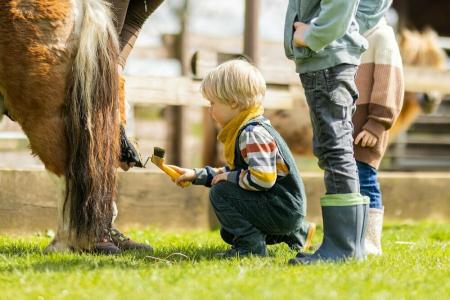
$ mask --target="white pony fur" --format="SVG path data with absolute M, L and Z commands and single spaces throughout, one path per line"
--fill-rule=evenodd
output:
M 115 31 L 112 21 L 112 15 L 108 3 L 102 0 L 75 0 L 75 32 L 77 32 L 79 37 L 79 48 L 74 63 L 77 74 L 76 77 L 80 79 L 78 82 L 83 82 L 85 87 L 74 86 L 73 94 L 77 94 L 77 90 L 81 89 L 81 93 L 83 99 L 92 99 L 92 95 L 93 89 L 90 84 L 94 81 L 95 76 L 99 73 L 98 65 L 92 62 L 97 61 L 97 57 L 102 56 L 108 57 L 105 53 L 99 54 L 97 49 L 108 50 L 108 34 L 104 33 Z M 90 103 L 87 103 L 89 113 L 91 110 Z

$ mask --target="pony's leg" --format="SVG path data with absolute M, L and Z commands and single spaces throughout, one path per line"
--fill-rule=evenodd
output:
M 58 215 L 57 219 L 58 225 L 57 232 L 54 238 L 50 244 L 45 248 L 44 253 L 63 252 L 68 252 L 74 249 L 70 244 L 69 235 L 69 227 L 68 222 L 64 222 L 64 220 L 67 220 L 67 212 L 64 218 L 64 211 L 63 207 L 64 201 L 64 179 L 53 174 L 49 173 L 50 178 L 51 178 L 55 185 L 59 186 L 60 196 L 58 199 Z
M 61 194 L 58 205 L 58 226 L 55 238 L 45 250 L 46 253 L 51 252 L 59 252 L 77 250 L 84 250 L 89 248 L 87 241 L 80 238 L 78 239 L 70 238 L 69 229 L 69 224 L 70 216 L 67 207 L 64 212 L 65 188 L 64 172 L 67 156 L 66 143 L 66 139 L 64 135 L 64 122 L 58 113 L 56 117 L 50 118 L 37 118 L 29 119 L 21 125 L 28 136 L 33 153 L 39 156 L 48 171 L 53 173 L 51 177 L 54 183 L 60 187 Z
M 117 219 L 118 214 L 118 210 L 117 206 L 116 201 L 113 201 L 112 209 L 113 207 L 112 219 L 111 224 L 114 224 L 116 217 Z
M 49 245 L 45 248 L 44 253 L 65 252 L 69 252 L 89 249 L 88 243 L 84 241 L 75 240 L 70 238 L 69 225 L 69 216 L 67 208 L 64 211 L 64 179 L 53 174 L 49 173 L 56 183 L 60 187 L 61 195 L 58 199 L 58 214 L 57 219 L 58 225 L 56 234 L 54 238 Z
M 19 122 L 29 138 L 32 153 L 40 158 L 47 170 L 59 176 L 64 176 L 66 167 L 67 157 L 67 142 L 64 133 L 64 121 L 58 113 L 52 117 L 41 117 L 45 112 L 36 112 L 37 116 L 28 118 L 23 122 Z

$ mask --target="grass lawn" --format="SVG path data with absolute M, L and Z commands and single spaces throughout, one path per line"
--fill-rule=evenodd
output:
M 157 230 L 131 231 L 130 236 L 141 241 L 149 240 L 157 250 L 151 258 L 142 253 L 128 253 L 114 257 L 98 256 L 86 254 L 59 254 L 43 255 L 41 251 L 51 239 L 47 237 L 14 237 L 0 236 L 0 299 L 128 299 L 340 299 L 450 299 L 450 223 L 391 223 L 386 225 L 384 231 L 384 255 L 364 262 L 351 262 L 340 264 L 319 264 L 311 266 L 291 267 L 286 265 L 287 260 L 295 254 L 284 245 L 269 246 L 270 257 L 223 261 L 215 258 L 216 253 L 227 248 L 216 232 L 161 232 Z M 315 242 L 321 240 L 321 231 Z

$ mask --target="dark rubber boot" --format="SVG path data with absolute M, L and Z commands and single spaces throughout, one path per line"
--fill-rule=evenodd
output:
M 319 261 L 344 261 L 348 259 L 354 259 L 361 260 L 365 259 L 364 243 L 365 233 L 367 222 L 369 205 L 368 204 L 359 204 L 348 206 L 322 206 L 324 233 L 323 243 L 314 254 L 308 255 L 300 252 L 295 258 L 289 260 L 289 264 L 293 265 L 302 264 L 310 264 Z

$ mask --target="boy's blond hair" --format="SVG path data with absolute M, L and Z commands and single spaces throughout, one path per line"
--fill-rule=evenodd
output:
M 228 104 L 236 103 L 242 109 L 246 109 L 251 107 L 258 106 L 262 103 L 266 90 L 266 84 L 262 75 L 258 69 L 246 61 L 242 60 L 230 60 L 220 65 L 214 70 L 208 73 L 202 82 L 201 87 L 202 94 L 206 99 L 215 100 Z

